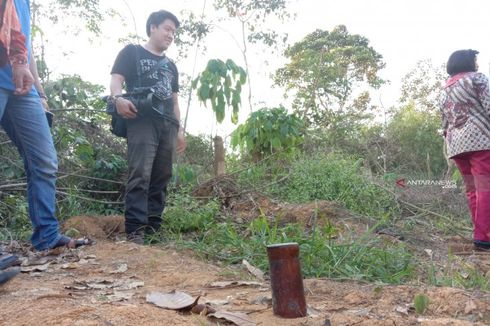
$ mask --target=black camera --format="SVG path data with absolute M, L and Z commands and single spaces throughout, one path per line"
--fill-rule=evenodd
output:
M 153 111 L 161 115 L 165 115 L 164 106 L 164 101 L 159 98 L 152 87 L 141 87 L 139 88 L 134 88 L 132 92 L 129 92 L 119 96 L 126 99 L 130 101 L 135 105 L 138 110 L 138 112 L 144 115 L 148 114 Z M 106 100 L 108 105 L 106 110 L 108 114 L 115 114 L 117 113 L 113 97 L 107 96 L 103 98 Z
M 155 91 L 154 87 L 142 87 L 138 88 L 134 88 L 133 91 L 115 97 L 111 96 L 106 96 L 102 99 L 107 102 L 106 113 L 112 116 L 111 121 L 111 132 L 117 136 L 122 137 L 127 137 L 127 130 L 126 119 L 124 119 L 118 115 L 115 103 L 116 97 L 122 97 L 132 102 L 138 110 L 138 115 L 145 116 L 155 113 L 159 116 L 166 119 L 178 127 L 180 122 L 176 119 L 173 109 L 173 102 L 171 98 L 163 100 L 161 94 Z
M 152 111 L 156 112 L 160 115 L 164 115 L 164 101 L 158 97 L 153 88 L 149 87 L 134 88 L 132 92 L 122 96 L 128 99 L 136 106 L 136 108 L 143 113 L 141 114 L 146 114 Z

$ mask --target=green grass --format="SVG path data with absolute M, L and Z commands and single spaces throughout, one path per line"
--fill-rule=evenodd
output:
M 231 221 L 219 221 L 211 222 L 206 218 L 198 221 L 197 215 L 202 214 L 209 216 L 217 211 L 213 203 L 198 214 L 197 208 L 187 210 L 185 220 L 181 217 L 174 220 L 168 216 L 176 216 L 183 212 L 177 207 L 171 208 L 167 211 L 168 222 L 161 231 L 160 235 L 168 241 L 173 241 L 181 248 L 191 249 L 205 259 L 220 262 L 226 264 L 239 264 L 244 259 L 264 271 L 268 271 L 268 261 L 266 251 L 266 246 L 274 243 L 297 242 L 300 246 L 300 257 L 303 275 L 307 277 L 326 277 L 334 279 L 349 279 L 365 281 L 373 281 L 394 284 L 399 284 L 414 278 L 415 262 L 410 252 L 402 245 L 386 247 L 378 240 L 367 235 L 357 239 L 346 239 L 342 241 L 337 240 L 337 230 L 330 225 L 311 231 L 306 230 L 298 224 L 291 224 L 281 227 L 269 223 L 265 217 L 260 217 L 247 225 L 237 225 Z M 195 231 L 185 235 L 175 231 L 184 229 Z M 186 220 L 189 224 L 184 226 Z
M 307 158 L 303 155 L 293 158 L 286 162 L 281 160 L 271 160 L 263 164 L 244 169 L 238 176 L 238 180 L 247 187 L 258 188 L 271 196 L 280 200 L 295 203 L 303 203 L 318 200 L 326 200 L 338 202 L 346 208 L 354 212 L 377 220 L 398 217 L 401 211 L 398 203 L 390 193 L 373 184 L 363 172 L 362 165 L 363 160 L 335 153 L 328 154 L 316 154 Z
M 428 266 L 429 273 L 427 283 L 436 286 L 443 286 L 477 290 L 490 291 L 490 278 L 482 271 L 477 268 L 473 265 L 460 260 L 456 257 L 450 254 L 443 267 L 437 268 L 433 263 Z

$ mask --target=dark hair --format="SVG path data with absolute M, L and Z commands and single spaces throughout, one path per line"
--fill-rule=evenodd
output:
M 448 60 L 446 67 L 447 73 L 451 76 L 463 72 L 473 72 L 477 70 L 475 62 L 475 56 L 480 52 L 470 49 L 465 50 L 459 50 L 452 53 Z
M 146 31 L 148 38 L 150 35 L 151 25 L 159 26 L 163 22 L 168 19 L 172 20 L 177 28 L 179 28 L 180 24 L 180 23 L 176 16 L 170 12 L 163 10 L 162 10 L 155 12 L 151 13 L 147 20 L 146 27 Z

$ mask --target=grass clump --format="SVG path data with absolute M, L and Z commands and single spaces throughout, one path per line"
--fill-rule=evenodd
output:
M 473 264 L 463 261 L 457 257 L 450 254 L 448 257 L 448 261 L 438 269 L 433 262 L 428 268 L 428 283 L 435 286 L 440 286 L 479 290 L 486 291 L 490 291 L 490 277 L 482 270 Z
M 263 164 L 256 165 L 242 171 L 238 176 L 238 180 L 247 187 L 259 189 L 280 200 L 295 203 L 304 203 L 316 200 L 327 200 L 337 202 L 346 208 L 356 213 L 376 219 L 388 219 L 398 217 L 401 211 L 399 204 L 390 193 L 377 186 L 363 173 L 362 160 L 336 153 L 318 154 L 309 157 L 301 156 L 291 157 L 287 160 L 270 160 Z
M 187 232 L 198 231 L 204 232 L 209 229 L 215 222 L 215 218 L 219 212 L 219 204 L 215 201 L 210 201 L 205 203 L 197 200 L 184 190 L 183 191 L 170 194 L 169 205 L 164 214 L 164 232 L 176 235 Z
M 367 177 L 363 175 L 361 167 L 362 161 L 332 153 L 327 155 L 319 154 L 311 158 L 301 158 L 292 163 L 289 177 L 274 190 L 278 197 L 289 202 L 309 202 L 317 199 L 335 201 L 340 203 L 348 209 L 363 215 L 376 218 L 388 214 L 394 216 L 399 214 L 398 204 L 392 195 L 370 182 Z
M 307 277 L 326 277 L 334 279 L 352 279 L 366 281 L 376 281 L 385 283 L 396 284 L 402 283 L 413 278 L 415 266 L 413 257 L 403 245 L 399 245 L 384 249 L 379 242 L 366 236 L 356 240 L 347 240 L 340 242 L 335 239 L 336 230 L 330 226 L 319 228 L 314 231 L 308 232 L 299 224 L 291 224 L 281 227 L 277 225 L 270 225 L 265 217 L 261 217 L 251 222 L 248 226 L 239 227 L 229 222 L 214 223 L 208 226 L 206 232 L 201 232 L 188 239 L 181 239 L 177 242 L 184 247 L 192 249 L 205 258 L 219 261 L 230 264 L 236 264 L 245 259 L 262 270 L 268 271 L 268 263 L 266 249 L 267 245 L 276 243 L 295 242 L 299 243 L 303 275 Z

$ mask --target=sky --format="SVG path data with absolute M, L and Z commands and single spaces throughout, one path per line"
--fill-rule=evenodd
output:
M 480 51 L 479 59 L 480 71 L 488 75 L 490 68 L 490 2 L 486 0 L 469 0 L 465 1 L 441 0 L 288 0 L 288 11 L 297 15 L 294 20 L 279 24 L 272 21 L 268 24 L 278 31 L 289 35 L 289 44 L 294 44 L 316 29 L 331 30 L 337 25 L 344 24 L 351 34 L 359 34 L 369 39 L 371 46 L 382 55 L 386 66 L 380 73 L 381 77 L 390 81 L 373 96 L 373 104 L 387 108 L 396 105 L 399 97 L 402 78 L 415 67 L 418 61 L 429 59 L 436 65 L 444 64 L 454 50 L 471 48 Z M 108 86 L 110 78 L 109 72 L 116 55 L 123 46 L 118 39 L 136 31 L 144 37 L 145 24 L 149 13 L 163 8 L 178 15 L 182 10 L 194 11 L 199 16 L 206 2 L 205 13 L 211 17 L 215 14 L 211 0 L 156 1 L 152 0 L 101 0 L 104 6 L 114 7 L 116 3 L 128 26 L 118 21 L 109 21 L 104 24 L 104 40 L 88 41 L 88 36 L 83 33 L 76 36 L 59 34 L 52 38 L 50 33 L 56 33 L 56 26 L 46 30 L 46 53 L 48 65 L 55 75 L 76 73 L 88 81 Z M 268 76 L 287 61 L 278 54 L 251 48 L 249 54 L 254 108 L 287 104 L 282 96 L 284 92 L 274 87 Z M 210 58 L 231 59 L 243 66 L 243 58 L 229 33 L 240 36 L 237 23 L 223 24 L 206 39 L 207 53 L 198 55 L 194 71 L 194 51 L 190 52 L 191 58 L 177 63 L 180 71 L 192 76 L 203 69 Z M 236 127 L 227 121 L 221 125 L 216 124 L 211 108 L 205 108 L 194 99 L 187 109 L 188 96 L 182 92 L 180 96 L 180 105 L 183 117 L 188 111 L 187 130 L 193 134 L 213 134 L 227 135 Z M 242 103 L 240 122 L 245 120 L 249 112 L 248 103 Z M 176 47 L 172 45 L 168 52 L 169 57 L 177 57 Z

